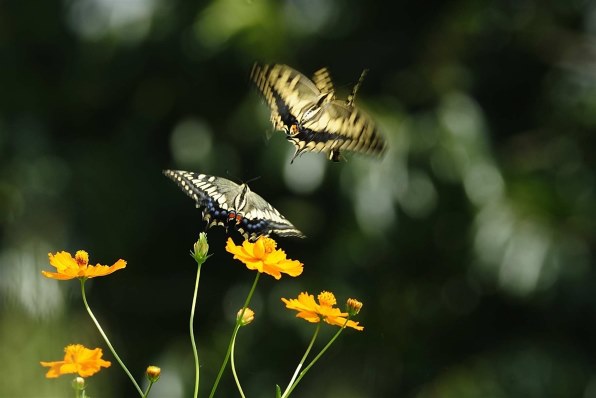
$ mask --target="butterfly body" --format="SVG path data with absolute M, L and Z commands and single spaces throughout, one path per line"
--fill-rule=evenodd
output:
M 331 160 L 338 161 L 340 157 L 340 151 L 347 151 L 378 155 L 384 152 L 386 144 L 382 137 L 378 134 L 375 126 L 370 118 L 354 106 L 355 97 L 366 71 L 362 75 L 349 97 L 345 101 L 337 100 L 328 70 L 324 67 L 315 73 L 312 81 L 297 71 L 286 65 L 254 65 L 251 76 L 271 109 L 271 120 L 275 129 L 284 131 L 288 140 L 297 148 L 294 158 L 305 151 L 326 152 Z
M 235 229 L 250 241 L 255 241 L 261 236 L 267 236 L 273 233 L 282 236 L 305 237 L 302 233 L 272 206 L 260 196 L 251 191 L 247 184 L 237 184 L 224 178 L 180 170 L 164 170 L 164 174 L 178 184 L 183 191 L 195 201 L 196 207 L 202 209 L 202 217 L 208 228 L 214 226 L 222 226 L 228 229 Z

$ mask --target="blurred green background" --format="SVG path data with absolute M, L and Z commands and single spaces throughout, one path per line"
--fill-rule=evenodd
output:
M 1 397 L 70 397 L 70 376 L 47 381 L 38 360 L 60 360 L 63 347 L 72 342 L 101 347 L 114 366 L 89 379 L 91 396 L 133 397 L 135 393 L 84 312 L 77 281 L 58 282 L 42 278 L 40 269 L 48 269 L 47 252 L 87 250 L 93 263 L 111 264 L 121 257 L 129 261 L 126 270 L 87 283 L 90 303 L 118 350 L 139 380 L 148 364 L 160 365 L 164 371 L 152 397 L 190 397 L 194 372 L 187 328 L 195 266 L 188 253 L 202 228 L 200 213 L 178 187 L 160 173 L 163 168 L 192 170 L 251 182 L 251 186 L 309 236 L 306 240 L 277 239 L 289 257 L 304 261 L 305 271 L 299 279 L 263 277 L 252 305 L 257 320 L 240 334 L 236 361 L 248 397 L 274 397 L 274 384 L 286 385 L 312 333 L 312 327 L 284 309 L 279 297 L 294 297 L 301 291 L 333 290 L 340 302 L 355 296 L 365 303 L 360 317 L 365 332 L 347 330 L 294 392 L 296 397 L 596 397 L 596 277 L 593 258 L 596 241 L 596 3 L 585 0 L 450 1 L 218 0 L 207 2 L 180 0 L 75 0 L 32 2 L 0 2 L 0 328 Z M 340 94 L 346 96 L 364 68 L 371 69 L 356 100 L 375 120 L 391 147 L 382 160 L 355 155 L 336 165 L 319 154 L 306 154 L 290 165 L 293 148 L 269 123 L 268 110 L 248 78 L 253 61 L 288 64 L 308 75 L 323 66 L 329 67 Z M 208 392 L 227 346 L 235 313 L 241 306 L 254 275 L 224 251 L 226 233 L 218 227 L 207 234 L 214 254 L 203 269 L 196 327 L 202 367 L 201 393 Z M 238 396 L 229 370 L 224 377 L 218 396 Z M 334 329 L 327 327 L 319 347 Z

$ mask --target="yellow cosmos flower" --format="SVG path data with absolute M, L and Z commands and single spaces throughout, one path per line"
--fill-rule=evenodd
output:
M 312 323 L 317 323 L 322 320 L 331 325 L 342 326 L 346 323 L 346 327 L 350 327 L 360 331 L 364 329 L 359 323 L 351 320 L 346 321 L 347 312 L 343 312 L 338 308 L 334 307 L 336 304 L 335 296 L 330 292 L 324 291 L 317 296 L 318 304 L 315 300 L 314 296 L 310 295 L 306 292 L 300 293 L 297 299 L 288 299 L 282 298 L 281 300 L 286 304 L 286 308 L 298 311 L 296 316 L 304 319 Z
M 299 276 L 303 271 L 303 264 L 296 260 L 287 259 L 284 251 L 280 249 L 276 249 L 276 242 L 270 238 L 261 236 L 256 242 L 252 243 L 247 240 L 243 242 L 242 246 L 236 246 L 230 237 L 227 241 L 226 250 L 234 255 L 234 259 L 238 259 L 246 265 L 248 269 L 255 270 L 259 272 L 269 274 L 279 281 L 282 272 L 294 277 Z
M 89 264 L 88 252 L 81 250 L 76 252 L 74 259 L 70 253 L 63 251 L 55 254 L 49 253 L 49 260 L 51 265 L 56 268 L 57 272 L 42 271 L 43 275 L 49 278 L 60 280 L 67 280 L 77 278 L 90 278 L 108 275 L 118 270 L 126 267 L 126 261 L 119 259 L 116 263 L 111 266 L 102 265 L 98 264 L 94 266 Z
M 46 375 L 47 378 L 55 378 L 64 374 L 77 373 L 82 377 L 88 377 L 100 371 L 101 367 L 107 367 L 111 366 L 111 362 L 101 359 L 103 354 L 101 348 L 89 349 L 80 344 L 68 345 L 65 349 L 64 361 L 44 362 L 40 362 L 41 365 L 50 368 Z

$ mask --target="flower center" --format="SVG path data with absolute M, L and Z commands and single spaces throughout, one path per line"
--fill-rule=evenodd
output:
M 336 299 L 332 292 L 324 291 L 317 296 L 318 301 L 321 306 L 332 307 L 336 304 Z
M 81 250 L 76 252 L 75 256 L 75 260 L 78 266 L 81 267 L 86 267 L 88 264 L 89 259 L 88 257 L 88 253 L 85 251 Z
M 264 248 L 264 252 L 267 254 L 269 254 L 273 252 L 276 248 L 276 243 L 273 239 L 269 238 L 264 238 L 263 240 Z

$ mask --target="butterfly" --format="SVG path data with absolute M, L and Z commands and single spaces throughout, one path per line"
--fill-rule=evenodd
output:
M 267 236 L 273 233 L 283 237 L 305 237 L 301 232 L 272 206 L 260 196 L 249 189 L 248 185 L 244 184 L 239 185 L 225 178 L 179 170 L 163 170 L 164 175 L 176 182 L 182 190 L 196 202 L 196 208 L 202 208 L 202 218 L 207 224 L 207 228 L 217 225 L 235 229 L 241 233 L 245 238 L 252 242 L 256 241 L 261 236 Z
M 277 64 L 271 65 L 262 65 L 257 63 L 253 66 L 251 77 L 271 110 L 271 120 L 275 129 L 285 131 L 287 139 L 297 147 L 292 161 L 299 155 L 306 151 L 326 153 L 330 160 L 338 162 L 341 158 L 340 151 L 347 151 L 379 155 L 386 150 L 385 140 L 378 134 L 374 122 L 354 105 L 355 97 L 367 71 L 363 71 L 358 82 L 347 99 L 343 101 L 336 99 L 333 84 L 327 67 L 314 72 L 313 81 L 289 66 Z

